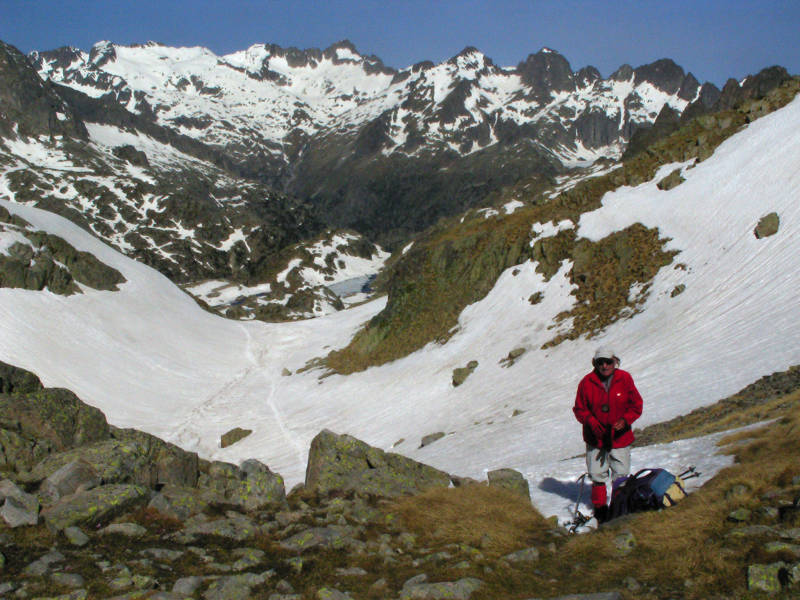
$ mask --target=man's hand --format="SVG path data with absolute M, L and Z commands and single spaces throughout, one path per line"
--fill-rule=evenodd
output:
M 626 427 L 627 427 L 627 423 L 625 419 L 621 418 L 613 424 L 613 430 L 617 432 L 620 431 Z
M 595 437 L 598 441 L 602 440 L 605 434 L 606 428 L 596 419 L 593 418 L 589 420 L 589 425 Z

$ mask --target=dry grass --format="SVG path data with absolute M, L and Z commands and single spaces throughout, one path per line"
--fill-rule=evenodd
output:
M 481 549 L 487 556 L 499 556 L 533 545 L 537 542 L 547 539 L 546 534 L 554 526 L 534 509 L 527 499 L 506 490 L 481 484 L 471 484 L 456 488 L 437 488 L 420 495 L 401 499 L 390 508 L 399 514 L 406 529 L 418 535 L 427 544 L 464 544 Z
M 592 581 L 597 589 L 619 589 L 627 576 L 634 576 L 645 588 L 634 597 L 662 597 L 670 595 L 686 598 L 747 598 L 745 574 L 748 564 L 775 561 L 776 557 L 765 553 L 759 541 L 746 538 L 738 539 L 725 536 L 734 525 L 726 519 L 732 510 L 743 507 L 754 509 L 761 507 L 766 492 L 785 491 L 790 499 L 800 491 L 791 485 L 792 478 L 800 474 L 800 416 L 795 410 L 787 410 L 779 421 L 759 429 L 730 436 L 721 443 L 737 444 L 729 449 L 736 454 L 737 464 L 723 471 L 677 506 L 663 512 L 638 514 L 610 524 L 594 534 L 572 538 L 565 547 L 560 559 L 569 564 L 583 563 L 601 574 Z M 622 560 L 613 540 L 624 531 L 634 533 L 637 549 Z

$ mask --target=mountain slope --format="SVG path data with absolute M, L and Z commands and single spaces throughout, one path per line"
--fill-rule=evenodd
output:
M 668 266 L 658 271 L 637 313 L 611 324 L 590 341 L 581 336 L 546 349 L 540 348 L 559 331 L 548 329 L 558 315 L 576 306 L 566 260 L 548 280 L 531 260 L 503 272 L 488 296 L 460 312 L 459 329 L 445 345 L 431 344 L 405 358 L 346 377 L 304 369 L 316 355 L 344 346 L 358 327 L 383 307 L 382 299 L 320 319 L 287 324 L 235 323 L 205 313 L 162 276 L 112 250 L 59 216 L 2 200 L 1 205 L 38 228 L 62 236 L 77 249 L 91 252 L 127 279 L 117 292 L 91 291 L 67 297 L 16 289 L 0 289 L 0 358 L 36 372 L 47 386 L 65 386 L 104 411 L 115 425 L 140 427 L 207 456 L 232 461 L 255 456 L 286 477 L 289 486 L 303 479 L 308 442 L 322 427 L 352 434 L 382 448 L 390 448 L 456 474 L 479 477 L 489 468 L 519 468 L 535 485 L 549 477 L 565 482 L 583 469 L 579 461 L 559 462 L 582 451 L 579 430 L 570 410 L 577 380 L 587 371 L 595 345 L 614 344 L 646 400 L 641 425 L 662 421 L 723 398 L 763 375 L 800 363 L 800 330 L 796 302 L 800 180 L 795 169 L 800 157 L 800 99 L 754 122 L 721 144 L 711 156 L 691 169 L 685 164 L 665 165 L 653 179 L 606 194 L 601 206 L 581 216 L 575 226 L 578 237 L 598 241 L 637 222 L 657 229 L 681 267 Z M 778 233 L 758 240 L 752 231 L 762 217 L 774 211 L 781 218 Z M 237 425 L 255 430 L 250 437 L 225 449 L 219 448 L 219 435 Z M 452 371 L 474 359 L 479 364 L 462 386 L 451 386 Z M 686 181 L 670 190 L 660 190 L 656 183 L 677 167 Z M 421 436 L 438 431 L 447 435 L 420 449 Z M 527 349 L 510 367 L 503 360 L 513 348 Z M 539 292 L 542 300 L 532 305 L 528 299 Z M 544 236 L 556 233 L 540 223 Z M 683 293 L 672 295 L 677 285 L 685 286 Z

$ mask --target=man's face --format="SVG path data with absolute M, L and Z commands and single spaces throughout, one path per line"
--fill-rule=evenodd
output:
M 600 375 L 605 378 L 611 375 L 615 369 L 615 363 L 614 359 L 600 358 L 595 360 L 595 367 Z

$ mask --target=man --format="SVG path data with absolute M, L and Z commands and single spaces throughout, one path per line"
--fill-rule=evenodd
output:
M 592 485 L 591 499 L 596 519 L 600 524 L 608 519 L 608 513 L 606 483 L 611 480 L 628 475 L 630 470 L 630 446 L 634 440 L 631 424 L 641 415 L 643 402 L 630 374 L 618 368 L 620 360 L 611 347 L 604 346 L 597 349 L 592 362 L 594 370 L 585 376 L 579 384 L 573 409 L 576 418 L 583 426 L 583 438 L 586 443 L 586 462 Z

